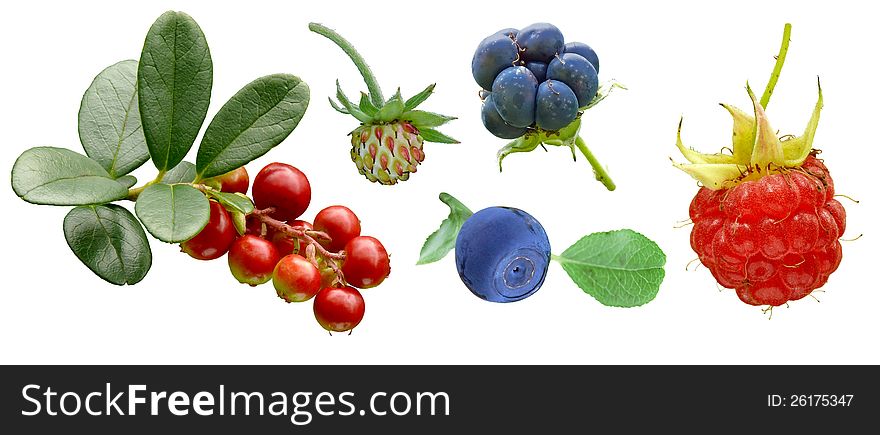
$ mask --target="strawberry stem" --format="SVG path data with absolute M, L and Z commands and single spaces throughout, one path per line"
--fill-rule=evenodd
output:
M 575 144 L 580 151 L 586 158 L 592 167 L 597 181 L 601 182 L 609 191 L 614 191 L 617 187 L 605 169 L 599 162 L 587 146 L 584 140 L 579 136 L 575 139 Z
M 376 79 L 367 63 L 350 42 L 349 42 L 333 30 L 317 23 L 309 23 L 310 30 L 331 40 L 346 53 L 357 67 L 367 86 L 370 95 L 370 99 L 377 108 L 381 108 L 384 104 L 385 100 L 380 87 Z
M 791 31 L 791 23 L 785 23 L 781 46 L 779 52 L 776 57 L 776 62 L 772 73 L 760 100 L 761 107 L 766 109 L 773 91 L 778 81 L 787 53 L 789 47 Z

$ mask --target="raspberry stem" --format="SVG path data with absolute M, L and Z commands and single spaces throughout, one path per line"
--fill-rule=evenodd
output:
M 789 47 L 791 31 L 791 23 L 785 23 L 781 46 L 779 52 L 776 57 L 776 62 L 772 73 L 760 100 L 760 105 L 766 109 L 774 89 L 778 81 L 787 53 Z
M 599 162 L 587 146 L 584 140 L 579 135 L 575 140 L 575 144 L 580 151 L 587 159 L 593 169 L 597 181 L 601 182 L 609 191 L 614 191 L 617 187 L 605 169 Z
M 371 101 L 378 108 L 384 107 L 385 101 L 381 89 L 375 77 L 367 63 L 350 42 L 345 39 L 335 31 L 318 23 L 310 23 L 308 28 L 312 31 L 329 39 L 342 49 L 350 58 L 357 67 L 365 82 L 369 91 Z

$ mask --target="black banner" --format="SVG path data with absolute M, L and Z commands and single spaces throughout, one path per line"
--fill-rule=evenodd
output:
M 4 427 L 18 428 L 17 433 L 47 433 L 56 430 L 79 433 L 111 433 L 158 430 L 180 433 L 189 430 L 253 433 L 336 433 L 353 429 L 363 433 L 432 433 L 453 430 L 517 433 L 554 430 L 599 431 L 603 433 L 629 433 L 635 430 L 671 429 L 705 431 L 742 429 L 764 434 L 773 429 L 832 429 L 837 433 L 873 432 L 880 408 L 878 367 L 746 366 L 229 366 L 7 366 L 2 369 L 0 413 Z

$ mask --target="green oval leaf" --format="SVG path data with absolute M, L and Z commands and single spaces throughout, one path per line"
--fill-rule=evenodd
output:
M 243 194 L 239 193 L 231 193 L 214 190 L 209 190 L 207 193 L 210 197 L 216 200 L 228 210 L 238 212 L 247 215 L 254 211 L 254 205 L 250 198 Z
M 116 178 L 116 181 L 121 184 L 127 189 L 132 188 L 136 183 L 137 185 L 137 178 L 131 175 L 126 175 Z
M 113 178 L 127 174 L 140 166 L 150 158 L 141 124 L 136 87 L 138 62 L 134 60 L 126 60 L 110 66 L 97 75 L 83 96 L 79 112 L 78 127 L 80 140 L 87 155 L 102 165 Z
M 142 226 L 130 212 L 121 206 L 112 205 L 82 206 L 72 209 L 65 217 L 63 227 L 65 238 L 72 251 L 85 265 L 101 278 L 115 285 L 136 284 L 145 277 L 151 266 L 152 256 L 149 244 Z
M 440 200 L 450 207 L 450 212 L 448 218 L 443 220 L 438 230 L 431 234 L 426 240 L 420 252 L 420 257 L 417 263 L 418 265 L 431 263 L 440 260 L 454 248 L 457 236 L 463 224 L 473 213 L 465 205 L 449 194 L 444 192 L 440 194 Z
M 261 156 L 284 140 L 296 127 L 306 111 L 309 101 L 309 89 L 305 82 L 292 75 L 284 74 L 276 74 L 257 79 L 238 91 L 217 113 L 206 130 L 197 155 L 196 165 L 199 179 L 221 175 L 240 167 Z
M 158 18 L 149 30 L 145 41 L 138 68 L 137 81 L 139 104 L 144 134 L 152 160 L 159 170 L 167 170 L 177 165 L 191 148 L 205 118 L 209 104 L 212 85 L 212 61 L 205 36 L 195 21 L 185 13 L 169 11 Z
M 189 185 L 181 184 L 175 185 L 155 184 L 146 188 L 138 197 L 135 207 L 135 212 L 150 234 L 162 241 L 170 243 L 176 243 L 186 241 L 198 234 L 207 223 L 210 215 L 210 206 L 208 200 L 202 192 Z
M 554 257 L 577 285 L 585 292 L 595 298 L 604 305 L 619 307 L 636 307 L 647 303 L 655 298 L 665 275 L 664 267 L 666 260 L 666 256 L 656 243 L 634 231 L 626 229 L 622 230 L 592 234 L 584 237 L 570 247 L 560 257 Z
M 12 169 L 12 187 L 16 194 L 27 202 L 48 205 L 81 205 L 102 204 L 126 198 L 128 191 L 126 187 L 113 179 L 98 162 L 68 149 L 52 147 L 36 147 L 26 151 L 19 156 Z
M 161 182 L 165 184 L 192 183 L 195 179 L 196 175 L 195 165 L 187 161 L 183 161 L 165 174 L 162 179 Z

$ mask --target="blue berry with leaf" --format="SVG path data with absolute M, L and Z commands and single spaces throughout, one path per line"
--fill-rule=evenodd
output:
M 500 30 L 488 36 L 479 43 L 472 59 L 472 75 L 482 90 L 480 94 L 483 100 L 482 119 L 487 130 L 496 137 L 514 140 L 498 151 L 499 169 L 505 157 L 513 153 L 528 152 L 546 145 L 569 147 L 574 157 L 579 152 L 586 157 L 599 181 L 609 190 L 614 190 L 616 186 L 604 168 L 596 159 L 579 135 L 584 112 L 602 101 L 614 87 L 624 88 L 613 82 L 605 86 L 598 85 L 599 58 L 589 45 L 579 42 L 565 42 L 562 31 L 550 23 L 535 23 L 519 30 L 510 28 Z M 572 111 L 572 93 L 575 97 Z
M 451 209 L 447 218 L 443 220 L 439 228 L 427 238 L 421 250 L 418 264 L 436 263 L 454 249 L 456 269 L 465 287 L 476 296 L 486 301 L 505 303 L 521 301 L 535 294 L 543 285 L 552 261 L 557 262 L 577 286 L 604 305 L 616 307 L 635 307 L 648 303 L 656 297 L 665 275 L 665 255 L 658 245 L 640 233 L 627 229 L 589 234 L 583 237 L 557 256 L 552 254 L 550 241 L 543 225 L 531 214 L 513 207 L 488 207 L 475 213 L 454 197 L 442 192 L 439 199 Z

